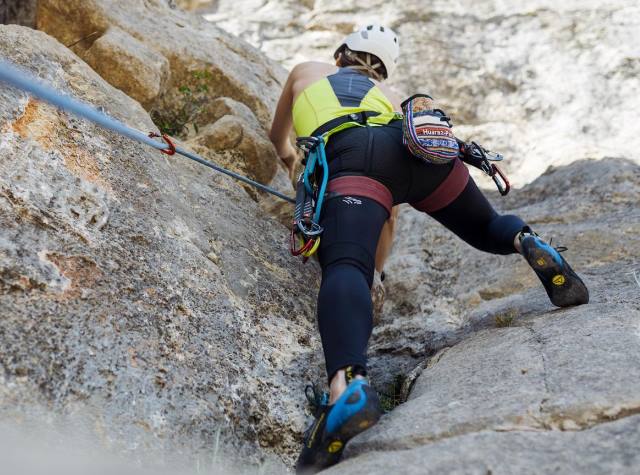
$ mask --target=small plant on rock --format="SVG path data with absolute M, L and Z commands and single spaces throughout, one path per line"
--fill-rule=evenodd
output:
M 385 413 L 391 412 L 397 406 L 404 402 L 402 395 L 402 388 L 406 378 L 405 374 L 399 374 L 394 377 L 392 382 L 388 384 L 384 391 L 378 391 L 378 395 L 380 400 L 380 406 Z
M 496 326 L 500 328 L 508 327 L 512 326 L 513 323 L 517 315 L 517 311 L 514 309 L 510 309 L 504 312 L 496 314 L 495 317 Z
M 188 133 L 189 127 L 193 127 L 197 134 L 199 127 L 197 121 L 197 117 L 211 97 L 209 95 L 210 87 L 213 77 L 212 72 L 205 70 L 192 71 L 187 83 L 177 87 L 177 92 L 179 107 L 174 110 L 167 109 L 159 110 L 155 109 L 150 112 L 151 117 L 153 121 L 162 133 L 172 136 L 183 136 Z

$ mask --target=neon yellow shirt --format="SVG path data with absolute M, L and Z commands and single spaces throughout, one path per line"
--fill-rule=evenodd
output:
M 353 69 L 347 68 L 340 68 L 338 72 L 314 82 L 302 91 L 296 99 L 292 109 L 293 123 L 297 136 L 309 136 L 321 126 L 329 121 L 348 114 L 368 111 L 379 112 L 378 116 L 370 117 L 368 121 L 369 125 L 383 125 L 398 117 L 390 101 L 376 85 L 365 75 Z M 350 127 L 359 126 L 358 122 L 349 122 L 334 128 L 325 135 L 325 141 L 332 134 Z

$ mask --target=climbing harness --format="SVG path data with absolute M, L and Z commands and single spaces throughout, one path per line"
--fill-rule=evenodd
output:
M 368 124 L 368 119 L 374 117 L 381 115 L 380 112 L 370 111 L 360 111 L 362 112 L 351 113 L 332 119 L 320 126 L 310 134 L 314 137 L 318 137 L 321 136 L 326 137 L 338 131 L 344 130 L 350 126 L 354 126 L 358 125 L 365 126 Z
M 109 116 L 100 110 L 67 95 L 63 95 L 58 91 L 42 83 L 32 75 L 21 70 L 6 61 L 0 61 L 0 81 L 27 92 L 51 104 L 77 116 L 82 117 L 104 128 L 155 148 L 168 155 L 179 154 L 210 168 L 256 188 L 271 194 L 291 203 L 295 203 L 294 199 L 274 189 L 208 161 L 196 154 L 176 146 L 168 136 L 153 132 L 147 135 L 140 131 L 132 128 Z M 164 143 L 153 139 L 158 137 L 162 138 Z
M 303 162 L 305 166 L 304 170 L 300 175 L 297 182 L 294 215 L 290 238 L 290 253 L 295 256 L 302 255 L 305 261 L 317 251 L 323 229 L 319 224 L 328 181 L 329 171 L 325 151 L 325 140 L 323 136 L 311 136 L 309 137 L 298 137 L 296 141 L 297 146 L 304 151 L 305 155 Z M 296 247 L 296 241 L 301 241 L 300 247 Z
M 501 154 L 489 151 L 475 142 L 467 143 L 458 140 L 460 151 L 459 158 L 469 164 L 481 170 L 493 179 L 500 194 L 504 196 L 509 193 L 511 186 L 507 178 L 504 174 L 492 161 L 501 161 L 505 158 Z

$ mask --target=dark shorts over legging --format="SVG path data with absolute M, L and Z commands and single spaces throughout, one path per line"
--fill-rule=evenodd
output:
M 338 369 L 351 365 L 366 367 L 366 351 L 372 328 L 372 306 L 370 292 L 374 272 L 375 254 L 381 229 L 389 216 L 385 207 L 368 198 L 353 196 L 351 200 L 343 196 L 329 199 L 323 206 L 321 224 L 324 229 L 318 254 L 322 270 L 322 281 L 318 298 L 318 323 L 322 341 L 329 381 Z M 452 165 L 429 165 L 410 155 L 402 143 L 401 121 L 397 121 L 387 126 L 352 128 L 332 136 L 326 148 L 331 178 L 348 175 L 364 175 L 383 183 L 392 194 L 394 204 L 419 202 L 432 193 L 453 169 Z M 525 224 L 519 217 L 511 215 L 498 215 L 470 177 L 463 190 L 449 205 L 428 214 L 473 247 L 494 254 L 516 253 L 512 240 Z

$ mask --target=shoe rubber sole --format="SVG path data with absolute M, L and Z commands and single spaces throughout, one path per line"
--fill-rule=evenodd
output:
M 559 307 L 564 307 L 585 304 L 589 302 L 589 291 L 581 279 L 571 268 L 564 258 L 553 248 L 536 237 L 525 237 L 521 243 L 524 257 L 536 273 L 543 285 L 552 303 Z
M 360 433 L 376 424 L 381 416 L 382 413 L 379 407 L 379 399 L 377 393 L 369 386 L 363 388 L 367 398 L 366 405 L 348 420 L 334 433 L 326 434 L 316 450 L 315 461 L 316 470 L 328 467 L 337 463 L 340 459 L 347 442 Z

